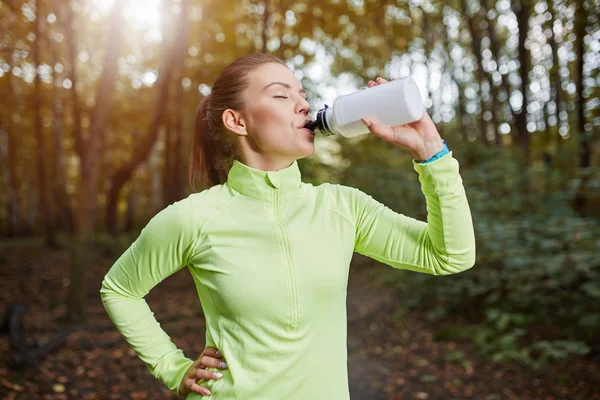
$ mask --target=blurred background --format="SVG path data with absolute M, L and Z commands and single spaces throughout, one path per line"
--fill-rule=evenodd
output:
M 348 293 L 350 386 L 353 399 L 543 399 L 600 399 L 600 181 L 598 132 L 600 128 L 600 3 L 586 0 L 0 0 L 0 270 L 1 292 L 0 393 L 7 398 L 174 398 L 146 370 L 113 327 L 100 304 L 98 291 L 104 274 L 155 213 L 192 193 L 187 184 L 187 164 L 191 146 L 195 109 L 225 66 L 249 52 L 267 52 L 283 58 L 307 91 L 312 113 L 339 97 L 365 87 L 369 79 L 413 77 L 419 85 L 425 106 L 459 163 L 476 230 L 477 260 L 475 268 L 455 276 L 435 277 L 398 270 L 355 256 Z M 358 187 L 398 212 L 426 221 L 426 203 L 409 152 L 369 134 L 353 139 L 317 136 L 315 155 L 299 161 L 305 183 L 333 182 Z M 159 321 L 190 359 L 204 349 L 204 318 L 189 273 L 184 269 L 154 289 L 147 298 Z

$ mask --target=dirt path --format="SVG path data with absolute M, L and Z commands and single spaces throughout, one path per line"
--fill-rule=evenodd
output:
M 529 376 L 526 372 L 479 361 L 470 343 L 437 342 L 433 340 L 435 328 L 418 315 L 402 313 L 403 296 L 391 288 L 369 277 L 388 267 L 357 255 L 351 268 L 348 291 L 348 359 L 351 400 L 444 399 L 579 399 L 583 400 L 600 399 L 594 388 L 600 387 L 599 367 L 586 360 L 574 360 L 557 366 L 544 377 Z M 98 296 L 101 280 L 111 264 L 110 258 L 90 255 L 90 324 L 88 328 L 70 334 L 65 346 L 34 365 L 22 370 L 11 370 L 6 363 L 11 353 L 7 336 L 0 336 L 0 399 L 177 399 L 165 387 L 151 376 L 109 321 Z M 29 245 L 4 250 L 0 262 L 0 279 L 3 289 L 0 293 L 0 310 L 13 301 L 26 303 L 25 331 L 29 345 L 44 344 L 51 336 L 64 312 L 69 257 L 66 251 L 51 252 Z M 147 300 L 162 326 L 186 354 L 198 354 L 204 346 L 204 321 L 193 283 L 187 271 L 183 270 L 163 282 L 148 295 Z
M 538 376 L 515 365 L 502 366 L 481 360 L 470 341 L 457 343 L 450 341 L 440 342 L 433 340 L 437 327 L 417 313 L 406 313 L 402 306 L 403 297 L 411 294 L 402 294 L 369 277 L 381 275 L 388 267 L 356 254 L 348 290 L 348 302 L 349 330 L 348 334 L 350 386 L 353 400 L 372 400 L 426 399 L 430 400 L 471 399 L 495 400 L 500 399 L 579 399 L 583 400 L 600 399 L 600 366 L 588 360 L 578 359 L 558 363 L 545 373 Z

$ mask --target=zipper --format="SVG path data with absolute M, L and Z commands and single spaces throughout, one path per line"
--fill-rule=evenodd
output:
M 298 302 L 296 281 L 293 267 L 290 242 L 279 212 L 279 189 L 273 189 L 274 217 L 279 230 L 280 237 L 283 247 L 284 256 L 289 278 L 289 283 L 291 295 L 290 313 L 291 315 L 290 328 L 297 328 L 298 324 Z

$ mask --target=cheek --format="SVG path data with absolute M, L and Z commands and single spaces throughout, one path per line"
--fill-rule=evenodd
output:
M 290 136 L 294 134 L 291 120 L 289 116 L 281 112 L 277 112 L 276 105 L 266 105 L 260 110 L 256 110 L 252 115 L 252 122 L 251 127 L 255 133 L 254 138 L 258 146 L 264 149 L 271 148 L 279 148 L 284 147 L 289 144 Z
M 254 114 L 254 119 L 257 124 L 264 129 L 279 129 L 290 124 L 290 119 L 289 115 L 285 113 L 281 104 L 267 104 Z

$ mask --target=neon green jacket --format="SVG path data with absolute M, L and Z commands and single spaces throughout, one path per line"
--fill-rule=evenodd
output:
M 393 211 L 358 189 L 336 184 L 314 185 L 302 182 L 297 162 L 280 171 L 260 171 L 235 161 L 226 183 L 192 195 L 165 208 L 150 221 L 137 239 L 114 264 L 103 280 L 101 291 L 102 301 L 113 322 L 152 373 L 173 391 L 177 391 L 185 372 L 192 363 L 172 342 L 155 319 L 144 298 L 153 287 L 186 265 L 194 280 L 206 319 L 206 345 L 219 349 L 229 366 L 220 380 L 198 381 L 211 390 L 213 400 L 253 399 L 272 400 L 348 400 L 346 294 L 349 266 L 354 251 L 396 268 L 436 275 L 455 274 L 471 268 L 475 261 L 475 244 L 473 224 L 457 161 L 451 152 L 434 161 L 420 164 L 413 160 L 413 167 L 418 172 L 428 211 L 427 223 Z M 191 393 L 187 399 L 203 398 L 198 393 Z

